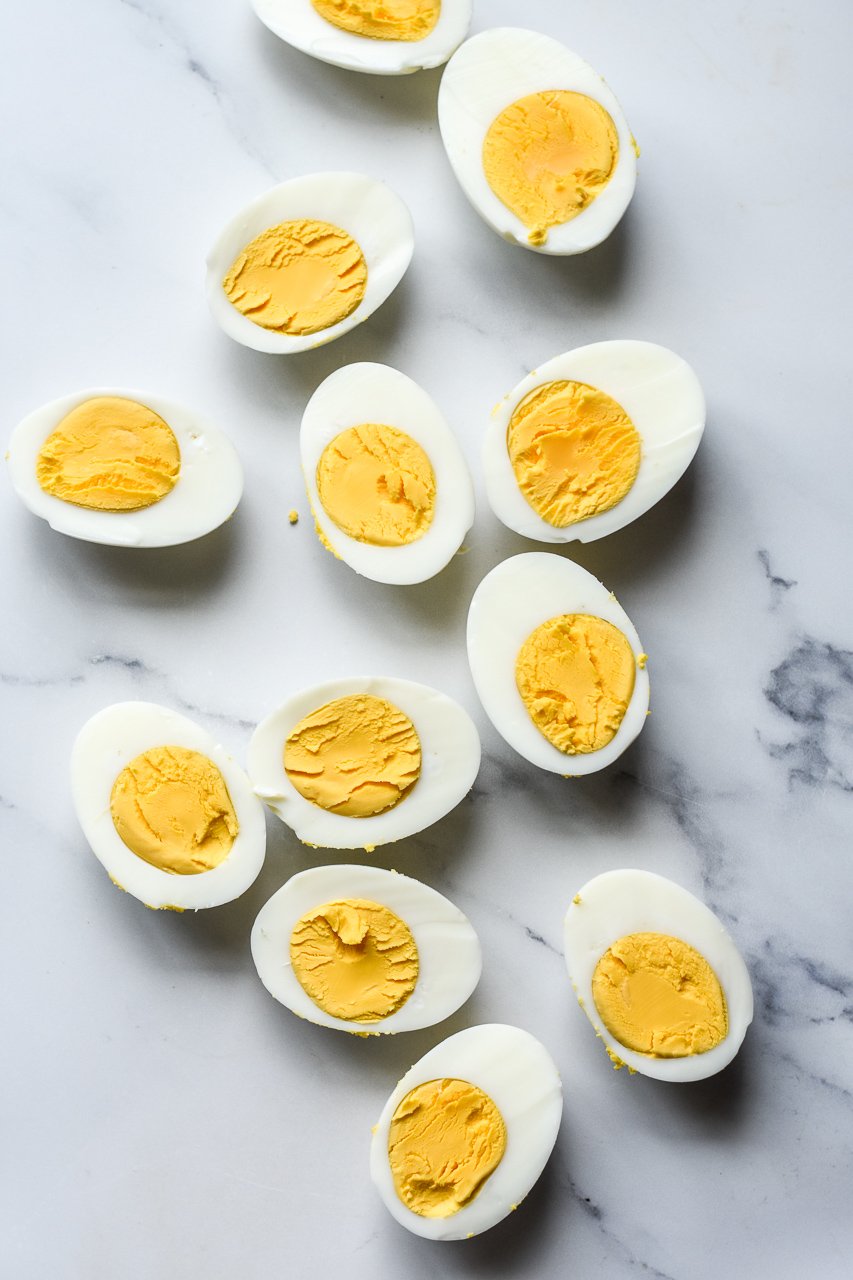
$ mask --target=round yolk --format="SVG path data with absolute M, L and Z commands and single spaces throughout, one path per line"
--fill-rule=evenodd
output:
M 517 99 L 494 119 L 485 137 L 482 156 L 486 179 L 495 194 L 529 230 L 529 243 L 536 245 L 545 243 L 549 228 L 565 223 L 581 213 L 609 182 L 618 160 L 618 134 L 611 116 L 597 101 L 583 94 L 564 90 L 548 90 Z
M 569 755 L 596 752 L 609 743 L 619 729 L 634 688 L 635 662 L 633 651 L 624 634 L 604 619 L 586 614 L 567 614 L 550 619 L 535 629 L 523 643 L 516 661 L 516 681 L 518 690 L 536 727 L 559 750 Z
M 110 810 L 116 830 L 125 845 L 146 862 L 164 871 L 176 874 L 196 874 L 211 870 L 223 862 L 230 852 L 238 833 L 239 825 L 223 776 L 215 764 L 201 753 L 178 746 L 163 746 L 149 749 L 132 760 L 115 779 L 110 798 Z
M 507 432 L 507 445 L 510 462 L 522 495 L 542 519 L 560 529 L 612 508 L 624 498 L 634 483 L 640 466 L 641 444 L 639 433 L 624 409 L 604 391 L 575 381 L 547 382 L 530 393 L 515 408 Z
M 376 39 L 412 42 L 421 40 L 433 30 L 440 16 L 441 0 L 310 0 L 320 16 L 338 28 L 359 35 Z
M 442 1079 L 424 1083 L 411 1090 L 398 1105 L 390 1123 L 388 1150 L 391 1171 L 397 1196 L 413 1212 L 426 1218 L 447 1218 L 461 1210 L 473 1200 L 502 1159 L 506 1145 L 506 1127 L 499 1109 L 489 1096 L 473 1084 L 460 1079 Z
M 93 397 L 77 406 L 64 417 L 42 446 L 36 462 L 36 479 L 45 492 L 68 503 L 95 510 L 112 511 L 136 511 L 156 503 L 172 490 L 178 478 L 181 460 L 179 447 L 173 431 L 158 414 L 138 402 L 120 397 Z
M 232 264 L 223 281 L 223 287 L 231 303 L 252 322 L 266 329 L 290 335 L 307 335 L 329 328 L 349 316 L 362 301 L 367 283 L 367 268 L 361 248 L 345 230 L 325 222 L 304 219 L 285 222 L 269 228 L 247 244 Z
M 404 432 L 390 426 L 369 423 L 350 428 L 337 435 L 324 449 L 317 466 L 316 479 L 319 497 L 325 512 L 338 528 L 360 542 L 386 547 L 403 545 L 416 541 L 427 531 L 433 519 L 436 489 L 434 473 L 428 456 L 417 442 Z
M 357 818 L 370 817 L 392 808 L 407 796 L 420 775 L 421 761 L 420 740 L 412 722 L 399 708 L 381 698 L 359 694 L 341 698 L 322 706 L 297 724 L 287 738 L 284 753 L 284 767 L 290 782 L 305 799 L 331 812 Z
M 293 928 L 290 944 L 290 958 L 295 976 L 312 1001 L 331 1016 L 361 1023 L 375 1023 L 390 1016 L 408 1000 L 416 985 L 419 969 L 417 946 L 407 924 L 386 907 L 373 902 L 356 899 L 322 905 L 302 917 Z
M 690 945 L 674 937 L 653 933 L 640 933 L 622 937 L 612 944 L 596 965 L 592 985 L 594 1002 L 605 1027 L 620 1044 L 641 1054 L 655 1057 L 676 1058 L 707 1052 L 724 1040 L 728 1030 L 726 1002 L 719 980 L 705 958 Z

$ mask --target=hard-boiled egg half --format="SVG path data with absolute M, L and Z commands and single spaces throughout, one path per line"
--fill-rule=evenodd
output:
M 484 220 L 507 241 L 548 254 L 575 254 L 590 249 L 606 238 L 620 220 L 633 194 L 636 177 L 636 145 L 617 100 L 597 72 L 577 55 L 552 38 L 522 28 L 496 28 L 471 37 L 452 57 L 443 76 L 438 99 L 439 124 L 447 156 L 466 195 Z
M 478 775 L 481 742 L 468 714 L 451 698 L 426 686 L 394 678 L 362 677 L 331 682 L 296 693 L 259 725 L 249 744 L 248 771 L 255 792 L 307 844 L 327 848 L 368 849 L 415 834 L 444 816 L 464 798 Z
M 160 705 L 143 702 L 124 702 L 107 707 L 88 721 L 74 743 L 71 764 L 72 797 L 77 815 L 92 850 L 117 885 L 153 909 L 194 910 L 221 905 L 241 895 L 253 882 L 263 866 L 266 844 L 265 814 L 246 777 L 231 755 L 210 734 L 188 718 Z
M 86 541 L 127 547 L 160 547 L 188 542 L 213 531 L 232 515 L 242 495 L 243 475 L 239 458 L 225 434 L 200 415 L 160 396 L 111 388 L 93 388 L 52 401 L 31 413 L 14 429 L 7 456 L 14 488 L 27 507 L 55 530 Z
M 395 1087 L 374 1129 L 370 1155 L 371 1175 L 388 1210 L 408 1230 L 432 1240 L 461 1240 L 490 1228 L 516 1209 L 538 1179 L 556 1142 L 562 1114 L 562 1087 L 555 1064 L 541 1043 L 527 1032 L 509 1025 L 491 1024 L 468 1028 L 444 1040 L 416 1063 Z
M 377 75 L 398 75 L 438 66 L 444 63 L 465 37 L 471 20 L 471 0 L 252 0 L 255 11 L 263 23 L 280 38 L 296 48 L 322 61 L 351 70 Z
M 318 1024 L 358 1034 L 389 1034 L 427 1027 L 446 1018 L 468 999 L 478 982 L 482 965 L 480 945 L 475 931 L 463 913 L 439 893 L 416 880 L 392 871 L 355 865 L 312 868 L 292 877 L 261 909 L 251 935 L 252 956 L 264 986 L 279 1001 L 300 1017 Z
M 213 315 L 228 335 L 246 346 L 262 352 L 288 354 L 324 345 L 363 322 L 384 302 L 402 278 L 411 260 L 414 243 L 412 219 L 403 201 L 384 184 L 357 172 L 325 172 L 293 179 L 268 190 L 235 216 L 221 233 L 207 259 L 207 296 Z
M 325 545 L 360 574 L 384 583 L 407 584 L 424 581 L 441 571 L 458 550 L 474 519 L 473 487 L 465 459 L 449 426 L 430 396 L 406 375 L 384 365 L 364 362 L 338 369 L 320 385 L 304 410 L 300 438 L 303 473 L 319 536 Z
M 701 1080 L 723 1069 L 737 1053 L 753 1016 L 753 994 L 748 970 L 733 940 L 713 913 L 688 891 L 664 877 L 642 870 L 616 870 L 598 876 L 579 889 L 567 911 L 564 928 L 565 953 L 569 975 L 578 1000 L 617 1069 L 623 1065 L 657 1079 L 678 1082 Z
M 611 592 L 591 574 L 574 563 L 553 553 L 534 552 L 518 555 L 497 566 L 482 581 L 473 596 L 468 619 L 467 642 L 470 667 L 478 695 L 494 727 L 516 751 L 537 766 L 569 777 L 596 771 L 613 762 L 639 734 L 649 709 L 649 686 L 646 657 L 632 623 Z
M 638 341 L 607 341 L 586 346 L 553 358 L 518 384 L 495 408 L 484 443 L 483 454 L 487 494 L 492 510 L 505 525 L 526 537 L 548 542 L 591 541 L 609 535 L 642 515 L 670 490 L 687 468 L 697 449 L 706 422 L 703 390 L 689 365 L 674 353 L 659 345 Z

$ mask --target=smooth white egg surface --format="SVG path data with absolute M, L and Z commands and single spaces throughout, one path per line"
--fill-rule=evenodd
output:
M 492 724 L 513 749 L 537 766 L 568 777 L 591 773 L 609 765 L 635 740 L 645 722 L 649 704 L 649 680 L 641 643 L 634 626 L 613 595 L 602 583 L 579 565 L 554 553 L 532 552 L 509 558 L 487 574 L 473 595 L 468 617 L 467 640 L 469 663 L 476 690 Z M 608 744 L 590 753 L 568 754 L 555 746 L 540 732 L 530 715 L 516 683 L 516 662 L 522 645 L 536 628 L 553 618 L 570 613 L 599 617 L 621 631 L 630 646 L 636 663 L 633 690 L 619 728 Z
M 71 761 L 71 789 L 76 813 L 92 850 L 117 885 L 153 909 L 194 910 L 221 905 L 239 896 L 254 882 L 265 860 L 266 832 L 263 807 L 253 793 L 247 777 L 231 755 L 208 732 L 180 713 L 149 702 L 124 702 L 109 706 L 91 718 L 81 729 L 74 744 Z M 238 830 L 227 857 L 212 869 L 194 874 L 174 874 L 153 865 L 132 851 L 119 835 L 111 813 L 111 792 L 122 770 L 144 752 L 164 746 L 184 748 L 208 758 L 221 774 L 236 815 Z
M 526 537 L 551 543 L 590 542 L 615 532 L 644 514 L 672 488 L 688 467 L 697 450 L 705 426 L 705 399 L 696 374 L 682 358 L 662 346 L 642 341 L 618 340 L 587 345 L 553 358 L 527 376 L 499 403 L 492 415 L 482 449 L 487 496 L 494 513 L 505 525 Z M 518 406 L 542 385 L 564 381 L 583 384 L 604 392 L 619 404 L 631 420 L 640 438 L 640 463 L 633 483 L 623 498 L 610 508 L 560 528 L 549 522 L 525 499 L 512 465 L 507 440 L 508 429 Z
M 138 391 L 97 387 L 62 397 L 32 412 L 16 426 L 6 456 L 14 489 L 26 506 L 58 532 L 86 541 L 112 546 L 161 547 L 187 543 L 208 534 L 232 517 L 243 491 L 243 472 L 239 457 L 224 432 L 201 415 L 161 396 Z M 103 510 L 77 505 L 42 489 L 36 474 L 37 460 L 46 441 L 67 415 L 88 401 L 103 397 L 132 401 L 153 411 L 171 428 L 180 452 L 180 468 L 173 488 L 156 502 L 136 510 Z
M 489 1229 L 518 1207 L 540 1176 L 555 1143 L 562 1115 L 562 1087 L 556 1066 L 544 1046 L 526 1031 L 500 1023 L 471 1027 L 444 1040 L 419 1060 L 402 1078 L 388 1099 L 373 1133 L 370 1155 L 371 1176 L 387 1209 L 400 1224 L 416 1234 L 434 1240 L 459 1240 Z M 429 1218 L 412 1211 L 398 1195 L 389 1159 L 389 1133 L 395 1110 L 408 1093 L 419 1085 L 442 1079 L 463 1080 L 483 1091 L 498 1108 L 506 1129 L 506 1146 L 502 1159 L 471 1201 L 448 1218 Z
M 465 915 L 441 894 L 412 878 L 387 870 L 356 865 L 339 865 L 311 868 L 292 877 L 261 909 L 251 934 L 252 955 L 260 978 L 271 995 L 297 1015 L 312 1022 L 357 1034 L 391 1034 L 425 1027 L 444 1020 L 467 1000 L 479 981 L 483 961 L 478 937 Z M 388 908 L 408 926 L 417 949 L 418 973 L 414 989 L 400 1008 L 378 1021 L 351 1020 L 332 1015 L 312 999 L 301 984 L 291 961 L 290 944 L 294 928 L 305 914 L 325 904 L 362 899 Z
M 584 252 L 603 241 L 619 222 L 633 195 L 636 179 L 636 145 L 618 102 L 600 75 L 575 53 L 550 37 L 521 28 L 495 28 L 471 37 L 453 55 L 442 78 L 438 102 L 439 126 L 449 161 L 466 196 L 487 224 L 507 241 L 545 254 L 568 255 Z M 542 243 L 531 242 L 531 229 L 496 194 L 486 177 L 482 158 L 486 136 L 497 116 L 515 102 L 530 95 L 562 89 L 594 100 L 610 115 L 618 138 L 618 155 L 609 181 L 588 205 L 568 221 L 550 227 Z
M 375 75 L 401 75 L 439 66 L 445 62 L 466 36 L 471 19 L 471 0 L 441 0 L 438 20 L 427 34 L 416 40 L 376 38 L 340 28 L 324 18 L 309 0 L 251 0 L 256 14 L 271 31 L 292 46 L 322 61 L 347 69 Z M 367 14 L 411 10 L 412 5 L 374 3 L 348 7 L 355 12 L 358 8 Z
M 753 1016 L 753 996 L 749 972 L 733 940 L 714 913 L 687 890 L 660 875 L 645 871 L 623 869 L 598 875 L 579 890 L 567 911 L 564 926 L 565 957 L 571 982 L 582 1008 L 614 1061 L 655 1079 L 684 1082 L 704 1079 L 723 1069 L 737 1054 Z M 657 933 L 681 940 L 697 951 L 707 961 L 722 987 L 728 1015 L 728 1032 L 719 1044 L 709 1050 L 682 1057 L 657 1057 L 635 1051 L 618 1042 L 604 1025 L 593 998 L 592 981 L 597 964 L 609 947 L 621 937 L 639 933 Z
M 337 369 L 317 388 L 307 406 L 301 424 L 300 445 L 303 473 L 316 524 L 325 544 L 359 574 L 387 584 L 410 584 L 425 581 L 441 571 L 457 552 L 474 519 L 473 487 L 467 464 L 455 436 L 431 397 L 413 379 L 386 365 L 364 362 Z M 417 539 L 402 545 L 381 545 L 351 535 L 329 516 L 318 490 L 318 467 L 325 450 L 340 433 L 364 424 L 381 424 L 404 433 L 422 447 L 434 476 L 434 494 L 429 526 Z M 350 504 L 362 496 L 371 513 L 378 505 L 376 490 L 380 485 L 385 493 L 401 480 L 392 461 L 377 468 L 375 476 L 369 476 L 370 490 L 362 479 L 350 479 Z M 405 489 L 396 496 L 398 504 L 411 505 Z

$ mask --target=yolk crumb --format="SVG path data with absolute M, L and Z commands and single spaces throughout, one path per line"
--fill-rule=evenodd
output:
M 440 0 L 311 0 L 314 8 L 325 20 L 343 30 L 374 39 L 413 42 L 421 40 L 432 31 L 439 19 L 441 7 Z
M 360 542 L 387 547 L 405 545 L 423 536 L 433 520 L 436 490 L 434 473 L 429 458 L 419 444 L 406 433 L 387 425 L 367 423 L 342 431 L 325 447 L 317 466 L 316 480 L 319 497 L 325 512 L 338 528 Z

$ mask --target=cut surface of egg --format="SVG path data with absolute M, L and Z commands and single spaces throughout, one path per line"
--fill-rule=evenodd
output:
M 297 1015 L 318 1024 L 358 1034 L 390 1034 L 430 1026 L 446 1018 L 468 999 L 479 980 L 482 965 L 479 938 L 463 913 L 439 893 L 415 880 L 392 871 L 355 865 L 316 867 L 293 876 L 261 909 L 251 935 L 252 954 L 260 978 L 271 995 Z
M 397 286 L 411 260 L 414 243 L 412 219 L 404 203 L 389 187 L 362 174 L 350 172 L 325 172 L 292 179 L 267 191 L 234 217 L 221 233 L 207 258 L 207 296 L 212 313 L 225 332 L 241 344 L 266 353 L 290 354 L 326 344 L 369 318 Z
M 82 540 L 115 546 L 156 547 L 181 544 L 203 536 L 228 521 L 242 497 L 243 473 L 237 453 L 223 432 L 198 414 L 161 397 L 110 388 L 95 388 L 60 398 L 34 411 L 19 423 L 12 435 L 7 456 L 14 488 L 27 507 L 57 531 Z
M 154 703 L 125 702 L 109 706 L 91 718 L 81 730 L 72 750 L 71 777 L 73 804 L 87 840 L 115 884 L 153 909 L 194 910 L 221 905 L 241 895 L 253 882 L 263 866 L 266 844 L 264 811 L 241 768 L 208 732 L 186 717 Z
M 474 519 L 474 497 L 470 473 L 456 438 L 431 397 L 407 376 L 385 365 L 363 362 L 338 369 L 319 386 L 306 407 L 299 436 L 305 484 L 321 541 L 359 574 L 388 584 L 413 584 L 433 577 L 454 557 Z
M 378 75 L 401 75 L 442 65 L 464 39 L 471 21 L 472 0 L 252 0 L 256 14 L 272 32 L 294 47 L 322 61 L 351 70 Z
M 593 344 L 556 356 L 524 379 L 500 402 L 491 417 L 482 449 L 488 501 L 501 522 L 524 536 L 546 542 L 592 541 L 614 532 L 641 516 L 672 488 L 693 459 L 705 428 L 705 401 L 699 381 L 686 361 L 664 347 L 641 341 L 619 340 Z
M 474 684 L 488 717 L 510 746 L 535 765 L 568 777 L 594 772 L 613 762 L 639 734 L 649 709 L 649 683 L 645 655 L 631 620 L 605 586 L 580 566 L 553 553 L 535 552 L 516 556 L 493 568 L 475 591 L 469 611 L 467 633 L 468 656 Z
M 388 1210 L 406 1229 L 432 1240 L 456 1240 L 475 1235 L 495 1225 L 520 1205 L 544 1169 L 557 1137 L 562 1114 L 562 1088 L 555 1064 L 540 1042 L 520 1028 L 499 1024 L 489 1024 L 465 1029 L 437 1045 L 407 1072 L 387 1101 L 373 1133 L 370 1157 L 371 1176 Z
M 331 682 L 296 693 L 258 726 L 249 745 L 248 772 L 257 795 L 307 844 L 328 848 L 367 849 L 415 834 L 452 810 L 471 789 L 480 765 L 479 736 L 468 714 L 452 699 L 424 685 L 392 678 L 362 677 Z
M 442 78 L 438 102 L 439 125 L 447 156 L 465 194 L 485 221 L 506 240 L 543 253 L 565 255 L 586 251 L 604 240 L 620 220 L 632 196 L 636 179 L 636 146 L 618 102 L 599 74 L 577 55 L 549 36 L 518 28 L 496 28 L 473 36 L 453 55 Z
M 733 940 L 711 910 L 681 886 L 652 872 L 625 869 L 607 872 L 588 882 L 575 896 L 566 914 L 564 928 L 565 954 L 569 975 L 578 1000 L 617 1069 L 623 1065 L 655 1079 L 682 1082 L 704 1079 L 723 1069 L 737 1053 L 753 1016 L 753 994 L 748 970 Z

